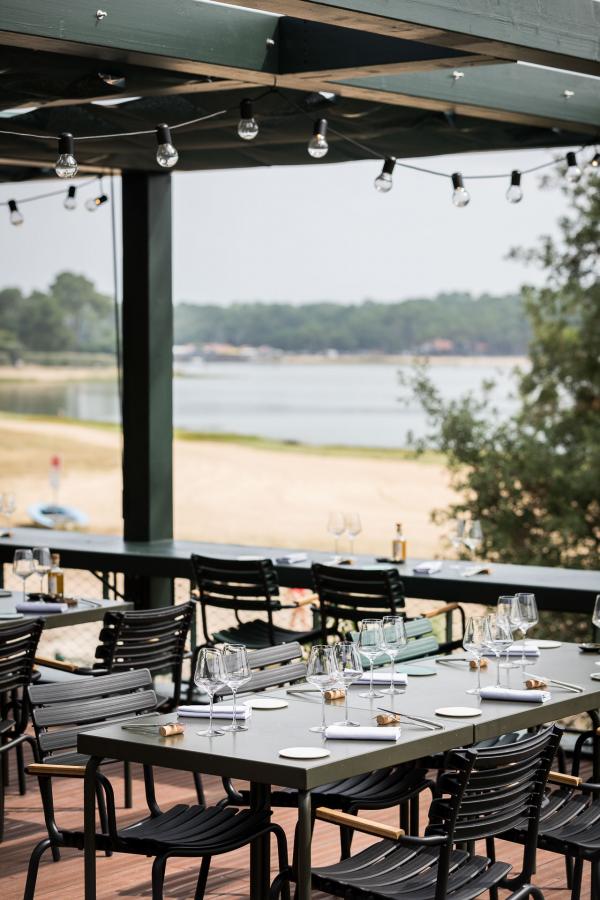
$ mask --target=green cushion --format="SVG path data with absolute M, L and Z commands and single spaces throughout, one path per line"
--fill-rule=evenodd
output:
M 400 662 L 419 658 L 437 653 L 439 649 L 439 644 L 433 633 L 430 619 L 418 618 L 405 622 L 408 643 L 397 652 L 395 662 Z M 389 665 L 391 659 L 387 654 L 383 654 L 374 661 L 375 666 Z M 368 659 L 361 654 L 362 666 L 369 667 L 370 663 Z M 356 642 L 358 638 L 358 632 L 350 632 L 351 639 Z

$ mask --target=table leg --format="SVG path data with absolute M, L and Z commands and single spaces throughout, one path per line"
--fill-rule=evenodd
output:
M 270 881 L 270 835 L 266 835 L 253 842 L 250 851 L 250 900 L 264 900 L 269 895 Z M 250 787 L 250 809 L 254 811 L 268 807 L 270 803 L 270 785 L 267 785 L 251 782 Z
M 85 900 L 96 900 L 96 848 L 95 843 L 96 821 L 96 772 L 101 760 L 96 757 L 91 757 L 87 763 L 84 784 L 84 872 Z
M 298 812 L 297 851 L 296 855 L 297 863 L 297 888 L 294 900 L 310 900 L 312 894 L 311 885 L 311 851 L 312 831 L 311 808 L 311 792 L 300 790 L 298 794 Z

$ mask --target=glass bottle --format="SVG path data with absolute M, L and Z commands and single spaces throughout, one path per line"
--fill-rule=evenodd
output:
M 405 562 L 407 557 L 407 542 L 402 531 L 402 523 L 396 523 L 396 533 L 392 542 L 392 561 L 401 563 Z
M 60 555 L 55 553 L 56 554 L 52 554 L 52 567 L 48 575 L 48 591 L 50 595 L 61 597 L 64 597 L 64 573 L 60 566 Z

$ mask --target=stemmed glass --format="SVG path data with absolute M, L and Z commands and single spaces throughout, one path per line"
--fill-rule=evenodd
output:
M 592 617 L 592 623 L 596 628 L 600 628 L 600 593 L 596 597 L 595 604 Z
M 383 694 L 373 689 L 373 665 L 376 658 L 381 655 L 383 642 L 382 623 L 380 619 L 365 619 L 361 622 L 358 641 L 359 651 L 369 660 L 370 666 L 370 682 L 369 691 L 358 694 L 362 698 L 370 699 L 381 698 Z
M 202 648 L 199 654 L 194 677 L 194 681 L 197 687 L 204 690 L 209 696 L 210 700 L 209 725 L 208 729 L 197 732 L 198 735 L 210 737 L 224 735 L 224 729 L 213 729 L 213 713 L 214 695 L 217 690 L 226 683 L 227 676 L 225 670 L 223 659 L 223 655 L 219 649 L 213 648 Z
M 26 602 L 26 581 L 35 570 L 33 555 L 31 549 L 17 549 L 14 554 L 13 561 L 13 570 L 14 574 L 23 580 L 23 602 Z
M 517 595 L 505 595 L 499 597 L 497 603 L 497 615 L 507 618 L 513 631 L 521 628 L 521 623 L 522 619 L 519 600 Z M 509 648 L 507 648 L 505 662 L 500 666 L 507 669 L 514 668 L 519 668 L 519 664 L 509 660 Z
M 325 691 L 336 686 L 340 680 L 340 674 L 337 670 L 333 647 L 326 645 L 312 645 L 307 666 L 307 682 L 316 686 L 321 691 L 322 703 L 322 720 L 321 725 L 311 727 L 310 732 L 324 733 L 326 729 L 325 708 Z
M 356 538 L 362 531 L 362 525 L 359 513 L 351 513 L 346 515 L 345 520 L 345 529 L 350 539 L 350 554 L 353 555 L 354 551 L 354 543 Z
M 346 522 L 344 514 L 338 511 L 332 511 L 329 515 L 327 525 L 328 532 L 334 536 L 334 553 L 336 557 L 339 555 L 339 540 L 346 528 Z
M 463 639 L 463 648 L 474 657 L 477 662 L 477 687 L 469 689 L 465 693 L 477 695 L 481 694 L 481 659 L 483 652 L 489 644 L 489 632 L 487 620 L 485 616 L 472 616 L 467 619 Z
M 247 726 L 237 722 L 236 697 L 237 691 L 251 679 L 251 672 L 246 645 L 225 644 L 222 652 L 226 679 L 225 683 L 232 693 L 233 699 L 233 709 L 232 724 L 224 728 L 225 731 L 235 732 L 248 730 Z
M 464 519 L 456 519 L 453 525 L 453 529 L 450 536 L 450 540 L 456 554 L 458 554 L 464 542 L 466 524 Z M 463 567 L 461 563 L 455 563 L 451 565 L 451 569 L 462 569 Z
M 358 648 L 354 642 L 341 642 L 334 645 L 334 652 L 336 665 L 338 672 L 338 676 L 344 685 L 345 691 L 345 717 L 344 721 L 335 723 L 336 725 L 351 726 L 357 727 L 361 724 L 349 719 L 348 704 L 348 699 L 349 687 L 363 675 L 363 668 Z
M 4 516 L 7 530 L 10 531 L 11 518 L 16 510 L 16 498 L 14 492 L 5 492 L 0 495 L 1 504 L 1 511 Z
M 51 554 L 49 547 L 33 547 L 33 555 L 35 570 L 40 576 L 40 592 L 43 593 L 43 588 L 44 576 L 48 574 L 52 566 Z
M 382 622 L 382 630 L 383 640 L 381 646 L 382 650 L 389 655 L 391 662 L 391 672 L 390 687 L 382 690 L 384 694 L 394 695 L 404 693 L 395 687 L 395 665 L 396 657 L 399 651 L 407 642 L 404 620 L 401 616 L 388 615 L 383 617 Z
M 518 600 L 520 611 L 520 623 L 518 627 L 522 634 L 522 652 L 520 664 L 524 667 L 527 665 L 525 654 L 525 644 L 527 632 L 537 624 L 539 619 L 535 595 L 531 593 L 517 593 L 516 596 Z
M 487 616 L 487 625 L 486 644 L 494 653 L 496 657 L 497 667 L 497 672 L 496 687 L 500 687 L 500 656 L 513 642 L 513 636 L 509 620 L 505 617 L 500 616 L 496 614 L 491 614 Z
M 479 520 L 473 520 L 463 540 L 463 542 L 471 552 L 474 560 L 475 554 L 481 545 L 483 540 L 483 533 L 481 523 Z

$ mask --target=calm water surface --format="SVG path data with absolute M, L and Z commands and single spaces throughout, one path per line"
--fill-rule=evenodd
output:
M 315 364 L 297 365 L 237 363 L 210 363 L 187 369 L 184 377 L 176 377 L 174 384 L 174 415 L 176 427 L 190 431 L 244 434 L 314 444 L 334 444 L 381 447 L 403 447 L 410 431 L 419 436 L 427 432 L 425 417 L 415 401 L 401 402 L 409 393 L 398 382 L 398 366 L 391 364 Z M 118 422 L 118 406 L 115 383 L 106 381 L 85 381 L 54 384 L 0 384 L 0 411 L 65 416 L 77 419 L 105 422 Z M 494 378 L 498 383 L 495 399 L 502 416 L 509 416 L 515 406 L 509 395 L 512 387 L 512 365 L 450 364 L 431 366 L 431 377 L 446 399 L 458 397 L 470 390 L 476 390 L 484 379 Z

